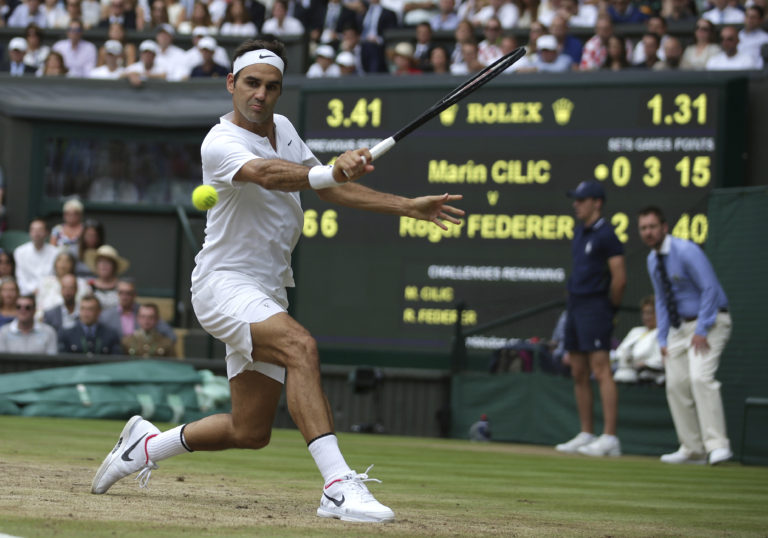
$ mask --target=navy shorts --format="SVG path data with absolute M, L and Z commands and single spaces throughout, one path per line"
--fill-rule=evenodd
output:
M 571 296 L 568 302 L 564 341 L 566 350 L 576 352 L 586 352 L 611 349 L 611 340 L 613 329 L 614 308 L 606 296 Z

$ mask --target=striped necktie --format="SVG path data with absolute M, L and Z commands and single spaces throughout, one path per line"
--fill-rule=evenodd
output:
M 672 288 L 672 285 L 665 266 L 665 256 L 661 254 L 658 254 L 658 269 L 662 284 L 665 302 L 670 322 L 672 327 L 677 328 L 681 325 L 681 320 L 677 308 Z

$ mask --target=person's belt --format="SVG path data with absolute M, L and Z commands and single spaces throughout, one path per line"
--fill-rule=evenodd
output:
M 698 316 L 695 316 L 691 317 L 682 317 L 683 322 L 689 322 L 694 321 L 698 319 Z M 728 313 L 728 308 L 722 308 L 718 309 L 719 314 L 720 313 Z

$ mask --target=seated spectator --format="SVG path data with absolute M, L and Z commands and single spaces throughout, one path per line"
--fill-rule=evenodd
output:
M 340 75 L 343 76 L 357 75 L 358 72 L 355 59 L 354 54 L 348 51 L 341 51 L 336 58 L 336 63 L 340 68 Z
M 744 27 L 738 34 L 739 39 L 738 52 L 750 55 L 756 60 L 758 65 L 762 67 L 764 62 L 761 50 L 768 42 L 768 32 L 762 29 L 764 22 L 764 10 L 760 6 L 752 5 L 746 9 Z
M 8 252 L 0 248 L 0 279 L 3 279 L 7 277 L 11 277 L 15 279 L 15 264 L 13 256 Z
M 319 45 L 315 51 L 315 60 L 309 68 L 306 74 L 307 78 L 339 77 L 341 73 L 340 67 L 334 62 L 336 55 L 332 46 L 328 45 Z
M 595 35 L 586 42 L 583 48 L 581 62 L 579 68 L 583 71 L 587 71 L 599 69 L 604 65 L 607 54 L 607 46 L 609 37 L 614 34 L 613 23 L 610 16 L 606 14 L 600 14 L 595 27 Z
M 158 46 L 156 54 L 155 63 L 167 74 L 166 79 L 170 81 L 178 81 L 186 79 L 190 73 L 186 65 L 186 60 L 185 51 L 172 43 L 175 35 L 175 30 L 169 23 L 162 23 L 156 30 L 156 42 Z
M 503 74 L 511 74 L 520 71 L 525 72 L 526 69 L 531 70 L 531 64 L 528 55 L 523 55 L 518 61 L 514 63 L 505 70 Z M 507 55 L 520 47 L 515 36 L 511 34 L 509 34 L 502 37 L 501 44 L 501 49 L 502 55 Z
M 734 26 L 726 26 L 721 29 L 721 45 L 722 51 L 718 54 L 709 59 L 706 65 L 706 70 L 744 70 L 759 69 L 758 61 L 752 56 L 748 54 L 738 52 L 738 42 L 739 44 L 738 32 Z
M 454 31 L 458 24 L 459 18 L 455 8 L 455 0 L 439 0 L 438 7 L 438 13 L 432 16 L 429 22 L 431 29 L 435 31 Z
M 27 44 L 27 50 L 24 56 L 24 63 L 33 68 L 36 72 L 42 68 L 45 59 L 50 52 L 50 47 L 43 44 L 43 33 L 40 27 L 34 24 L 29 24 L 25 30 L 25 37 Z
M 159 311 L 157 305 L 153 303 L 148 303 L 139 306 L 136 318 L 139 328 L 130 335 L 122 337 L 122 344 L 125 354 L 138 357 L 175 357 L 174 341 L 160 333 L 157 329 L 159 319 Z
M 456 64 L 460 64 L 464 61 L 462 53 L 462 48 L 464 44 L 469 43 L 476 44 L 476 40 L 474 34 L 474 28 L 468 20 L 464 19 L 460 20 L 454 32 L 454 40 L 455 44 L 453 49 L 451 52 L 451 65 Z
M 0 325 L 4 325 L 14 320 L 17 314 L 16 307 L 16 302 L 20 295 L 18 286 L 15 279 L 12 277 L 5 277 L 0 282 Z
M 82 18 L 78 0 L 67 0 L 63 2 L 60 0 L 45 0 L 44 4 L 46 19 L 46 28 L 52 29 L 65 28 L 69 21 L 70 17 L 67 11 L 69 4 L 73 4 L 73 9 L 77 9 L 77 16 L 73 18 Z
M 190 74 L 190 78 L 201 78 L 226 77 L 230 71 L 227 67 L 217 64 L 214 60 L 214 56 L 217 46 L 216 40 L 213 37 L 207 36 L 200 39 L 197 46 L 200 51 L 202 62 L 193 68 Z
M 124 27 L 118 23 L 114 23 L 109 26 L 108 33 L 108 40 L 113 40 L 119 42 L 122 46 L 122 51 L 118 58 L 118 66 L 124 69 L 125 67 L 134 63 L 137 61 L 137 46 L 126 40 Z M 106 61 L 106 51 L 105 46 L 101 46 L 98 52 L 98 59 L 97 66 L 105 65 Z
M 140 60 L 137 62 L 126 67 L 123 78 L 127 78 L 132 85 L 138 87 L 145 81 L 149 79 L 154 79 L 165 80 L 167 76 L 166 68 L 156 62 L 156 57 L 159 50 L 157 43 L 151 40 L 143 40 L 139 47 Z
M 715 33 L 713 23 L 706 19 L 701 18 L 696 23 L 695 31 L 694 35 L 695 39 L 694 43 L 685 48 L 681 62 L 681 68 L 689 70 L 704 70 L 708 61 L 721 52 L 720 46 L 715 43 Z
M 399 42 L 394 48 L 392 52 L 392 57 L 393 67 L 392 74 L 397 75 L 407 75 L 420 74 L 423 72 L 416 67 L 416 62 L 413 54 L 414 46 L 407 42 Z
M 486 21 L 483 28 L 484 38 L 478 45 L 478 57 L 479 61 L 488 66 L 502 56 L 501 47 L 502 27 L 500 22 L 497 17 L 492 17 Z
M 36 69 L 25 64 L 24 59 L 27 49 L 27 43 L 25 39 L 20 37 L 15 37 L 10 40 L 8 47 L 8 53 L 9 61 L 0 60 L 0 73 L 8 73 L 12 76 L 34 76 Z
M 697 16 L 696 4 L 694 0 L 663 0 L 662 5 L 661 16 L 665 18 L 665 21 L 677 23 L 693 23 Z
M 347 25 L 356 23 L 356 13 L 350 9 L 340 0 L 330 0 L 326 2 L 317 2 L 313 5 L 317 7 L 312 11 L 308 20 L 309 34 L 310 41 L 313 43 L 328 44 L 335 47 L 338 46 L 342 29 Z M 256 27 L 260 26 L 257 22 Z
M 660 37 L 660 43 L 658 48 L 657 55 L 659 60 L 665 60 L 664 47 L 665 43 L 669 36 L 667 34 L 667 25 L 663 18 L 659 16 L 652 16 L 646 20 L 646 33 L 653 33 Z M 631 63 L 634 65 L 645 63 L 646 59 L 645 48 L 642 38 L 633 49 Z
M 304 27 L 300 20 L 294 17 L 288 15 L 288 7 L 287 0 L 275 0 L 272 9 L 272 17 L 264 22 L 262 29 L 262 34 L 271 34 L 275 36 L 300 35 L 304 34 Z
M 52 50 L 59 53 L 62 57 L 69 76 L 74 77 L 87 77 L 91 70 L 96 66 L 97 56 L 97 50 L 94 44 L 81 39 L 84 27 L 82 22 L 78 20 L 74 20 L 69 23 L 67 30 L 67 39 L 57 41 L 53 46 Z
M 52 274 L 54 261 L 58 252 L 57 248 L 47 242 L 48 232 L 47 224 L 41 219 L 34 219 L 30 224 L 29 229 L 30 241 L 19 246 L 14 252 L 16 268 L 16 280 L 22 295 L 36 294 L 39 288 L 41 279 L 45 276 Z
M 74 275 L 68 274 L 60 277 L 60 293 L 61 303 L 44 311 L 43 316 L 43 322 L 53 328 L 59 335 L 63 329 L 69 329 L 75 326 L 79 318 L 78 279 Z
M 446 49 L 441 46 L 435 46 L 430 50 L 429 67 L 430 65 L 429 72 L 437 74 L 450 74 L 450 64 L 449 55 Z
M 416 67 L 423 71 L 429 70 L 429 55 L 430 51 L 434 45 L 432 41 L 433 37 L 432 30 L 428 22 L 424 22 L 417 25 L 415 30 L 416 38 L 413 57 L 414 57 Z
M 7 26 L 11 28 L 23 28 L 30 24 L 34 24 L 42 28 L 47 27 L 47 21 L 45 11 L 40 0 L 27 0 L 17 5 L 7 20 Z
M 61 278 L 67 275 L 75 275 L 76 258 L 69 251 L 62 251 L 56 257 L 54 263 L 54 274 L 41 278 L 40 285 L 36 298 L 38 309 L 38 319 L 41 319 L 44 311 L 49 309 L 62 303 L 61 284 Z M 77 298 L 79 300 L 82 296 L 91 292 L 90 287 L 85 279 L 79 277 L 78 283 L 79 294 Z
M 165 0 L 152 0 L 150 4 L 150 18 L 144 26 L 144 30 L 151 31 L 156 31 L 164 25 L 170 26 L 168 12 Z
M 44 62 L 42 71 L 39 75 L 44 76 L 59 76 L 66 77 L 69 73 L 64 61 L 63 57 L 59 52 L 51 51 Z
M 626 46 L 626 42 L 625 39 L 615 35 L 611 35 L 608 40 L 607 53 L 602 69 L 614 71 L 619 71 L 630 67 Z
M 537 53 L 536 48 L 536 42 L 539 37 L 548 33 L 546 27 L 541 22 L 535 21 L 530 24 L 528 35 L 528 40 L 525 46 L 526 52 L 525 59 L 530 63 L 535 58 Z
M 576 0 L 561 0 L 560 4 L 561 6 L 556 15 L 565 19 L 567 27 L 572 28 L 592 28 L 595 26 L 599 12 L 595 5 L 588 3 L 580 3 Z M 555 34 L 551 27 L 550 21 L 550 31 Z
M 706 19 L 716 25 L 733 24 L 743 24 L 745 20 L 745 13 L 741 9 L 729 5 L 729 0 L 711 0 L 712 9 L 706 11 L 702 14 L 702 18 Z
M 538 72 L 567 72 L 571 70 L 573 65 L 571 58 L 567 55 L 559 52 L 556 38 L 548 34 L 538 38 L 536 46 L 538 53 L 537 57 L 532 63 L 532 67 Z
M 653 68 L 655 70 L 676 70 L 680 68 L 683 52 L 682 46 L 679 40 L 676 37 L 670 36 L 664 43 L 664 53 L 665 59 L 657 63 Z
M 132 6 L 126 5 L 125 0 L 110 0 L 108 6 L 106 15 L 100 19 L 97 26 L 100 28 L 107 28 L 113 24 L 119 24 L 126 30 L 137 30 L 137 22 L 136 13 Z
M 179 33 L 186 34 L 194 33 L 194 29 L 201 28 L 205 31 L 204 35 L 216 34 L 218 30 L 216 26 L 213 22 L 207 4 L 199 0 L 196 0 L 194 3 L 191 16 L 189 20 L 181 22 L 178 26 Z
M 574 36 L 569 34 L 568 25 L 567 20 L 560 15 L 556 15 L 553 19 L 550 28 L 550 33 L 556 38 L 559 52 L 569 57 L 574 65 L 578 66 L 581 60 L 583 46 L 581 40 Z
M 641 303 L 642 326 L 632 328 L 613 354 L 619 362 L 614 375 L 615 382 L 633 383 L 639 381 L 641 372 L 646 372 L 643 378 L 656 380 L 665 371 L 657 336 L 654 296 L 644 297 Z
M 196 27 L 192 33 L 192 39 L 193 47 L 185 52 L 185 62 L 188 72 L 191 72 L 196 66 L 200 65 L 203 61 L 202 55 L 198 45 L 201 39 L 209 35 L 209 31 L 203 27 Z M 216 64 L 224 66 L 230 66 L 229 58 L 224 48 L 217 44 L 213 59 Z
M 619 25 L 626 24 L 637 24 L 642 23 L 649 17 L 642 12 L 637 4 L 630 0 L 611 0 L 606 10 L 613 24 Z
M 46 324 L 35 321 L 34 316 L 36 308 L 34 295 L 23 295 L 17 298 L 16 305 L 17 315 L 16 319 L 0 327 L 0 352 L 9 353 L 25 353 L 54 355 L 57 351 L 57 338 L 55 330 Z
M 644 61 L 638 64 L 634 64 L 632 67 L 636 69 L 652 69 L 660 61 L 658 54 L 660 39 L 658 35 L 653 33 L 645 33 L 642 38 L 641 43 L 644 49 L 643 58 L 644 56 Z
M 93 295 L 86 295 L 81 299 L 78 322 L 71 329 L 63 329 L 59 335 L 59 351 L 65 353 L 82 353 L 90 355 L 107 354 L 122 354 L 122 348 L 118 334 L 98 321 L 101 310 L 101 306 L 98 299 Z
M 118 284 L 118 305 L 104 309 L 100 317 L 100 322 L 106 325 L 115 331 L 121 338 L 132 335 L 138 328 L 137 314 L 139 309 L 139 305 L 136 301 L 136 289 L 134 281 L 130 279 L 121 279 Z M 175 334 L 170 326 L 164 320 L 159 319 L 155 325 L 158 331 L 164 336 L 175 342 Z
M 101 4 L 99 0 L 80 0 L 82 14 L 81 21 L 85 30 L 97 27 L 101 17 Z M 123 0 L 129 2 L 133 4 L 132 0 Z M 139 27 L 137 21 L 137 29 L 141 29 Z
M 473 41 L 471 42 L 462 43 L 461 51 L 462 61 L 458 63 L 452 63 L 450 67 L 451 74 L 456 75 L 465 75 L 478 72 L 486 66 L 478 59 L 478 45 Z
M 82 203 L 76 199 L 69 199 L 63 205 L 63 222 L 53 227 L 50 237 L 50 242 L 54 247 L 65 248 L 76 256 L 80 237 L 83 230 L 83 214 L 84 208 Z
M 85 260 L 96 276 L 88 281 L 93 291 L 94 296 L 98 299 L 102 308 L 106 310 L 118 304 L 118 277 L 124 273 L 130 265 L 128 261 L 120 256 L 115 248 L 109 245 L 103 245 L 92 253 L 88 253 Z
M 104 44 L 105 58 L 105 64 L 95 68 L 89 73 L 89 78 L 96 79 L 107 79 L 116 80 L 122 78 L 125 70 L 120 64 L 120 60 L 123 50 L 121 43 L 116 40 L 109 40 Z M 78 241 L 78 251 L 79 249 L 80 241 Z
M 541 4 L 540 0 L 522 0 L 518 1 L 519 15 L 516 25 L 517 28 L 529 28 L 532 23 L 539 20 L 539 9 Z
M 246 9 L 243 0 L 233 0 L 228 5 L 224 17 L 224 21 L 221 26 L 219 31 L 220 35 L 227 35 L 245 37 L 255 37 L 258 33 L 258 29 L 251 19 L 250 13 Z
M 514 28 L 517 22 L 519 15 L 519 11 L 517 5 L 510 0 L 488 0 L 488 4 L 478 10 L 470 20 L 474 26 L 478 27 L 482 26 L 493 17 L 498 19 L 503 29 L 508 30 Z
M 82 232 L 78 249 L 78 261 L 75 272 L 77 276 L 88 277 L 96 276 L 84 260 L 95 255 L 98 248 L 105 244 L 105 235 L 103 225 L 97 220 L 89 219 L 84 222 L 83 234 Z

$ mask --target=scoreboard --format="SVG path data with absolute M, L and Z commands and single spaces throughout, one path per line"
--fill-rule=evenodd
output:
M 369 187 L 409 197 L 447 192 L 464 195 L 455 205 L 468 212 L 461 225 L 442 230 L 434 224 L 403 217 L 376 214 L 325 204 L 313 192 L 304 193 L 305 226 L 295 259 L 296 292 L 293 312 L 325 348 L 401 350 L 447 350 L 458 320 L 467 331 L 516 312 L 564 297 L 571 263 L 570 244 L 576 222 L 566 191 L 588 178 L 603 182 L 608 198 L 603 212 L 626 247 L 629 285 L 623 304 L 633 306 L 651 290 L 645 267 L 646 250 L 637 238 L 635 215 L 644 205 L 659 205 L 665 212 L 674 234 L 703 244 L 708 234 L 706 203 L 711 188 L 741 184 L 743 166 L 746 83 L 738 78 L 703 75 L 675 78 L 668 74 L 644 73 L 623 77 L 591 75 L 568 77 L 502 76 L 413 132 L 375 163 L 376 170 L 360 181 Z M 412 77 L 406 81 L 387 79 L 340 80 L 306 85 L 302 90 L 300 124 L 305 141 L 322 162 L 330 162 L 347 148 L 370 147 L 399 129 L 459 83 L 454 78 Z M 551 311 L 469 338 L 469 348 L 495 348 L 511 337 L 550 336 L 559 312 Z M 464 303 L 460 321 L 455 305 Z

